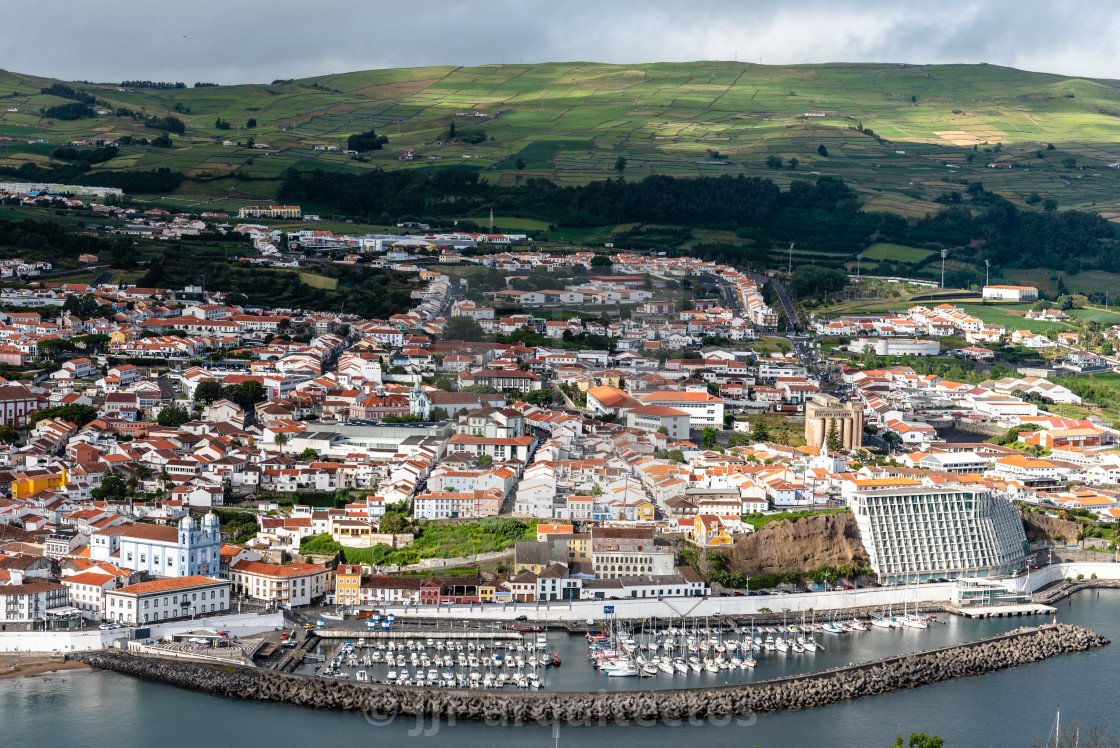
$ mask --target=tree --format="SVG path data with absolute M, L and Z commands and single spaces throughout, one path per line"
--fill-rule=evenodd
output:
M 768 426 L 765 419 L 761 416 L 756 416 L 751 422 L 750 436 L 753 441 L 758 442 L 767 442 L 771 438 Z
M 943 748 L 945 742 L 942 738 L 935 736 L 931 736 L 924 733 L 911 733 L 908 742 L 904 744 L 902 735 L 898 734 L 895 742 L 890 748 Z
M 288 434 L 283 432 L 275 435 L 274 439 L 274 443 L 279 447 L 281 452 L 283 452 L 283 447 L 289 442 L 290 438 Z
M 194 401 L 210 404 L 222 397 L 222 386 L 217 380 L 205 380 L 196 386 L 193 397 Z
M 829 451 L 839 451 L 843 449 L 843 439 L 835 419 L 830 419 L 829 426 L 826 435 L 826 446 Z
M 481 341 L 484 336 L 484 332 L 478 321 L 470 317 L 462 316 L 455 316 L 450 318 L 444 326 L 440 336 L 445 340 L 460 340 L 468 342 L 474 342 Z
M 398 534 L 404 531 L 408 525 L 408 521 L 407 516 L 402 513 L 386 511 L 379 521 L 378 532 L 389 534 Z
M 1049 213 L 1057 210 L 1058 204 L 1056 200 L 1051 198 L 1049 198 L 1043 201 L 1043 207 L 1044 211 Z
M 475 461 L 478 466 L 482 468 L 489 468 L 493 466 L 493 457 L 488 454 L 481 454 L 477 456 Z
M 668 450 L 667 459 L 679 463 L 683 463 L 684 461 L 683 451 L 679 449 Z
M 848 274 L 841 270 L 822 267 L 814 265 L 801 265 L 795 269 L 789 284 L 789 289 L 792 294 L 801 298 L 819 298 L 830 292 L 838 292 L 848 284 Z
M 619 155 L 616 160 L 613 168 L 621 175 L 626 168 L 627 164 L 627 159 L 623 156 Z
M 381 150 L 384 144 L 388 143 L 389 139 L 385 136 L 378 136 L 373 128 L 367 131 L 349 136 L 347 142 L 347 146 L 348 150 L 363 152 L 364 151 Z
M 246 128 L 251 129 L 257 127 L 257 122 L 256 118 L 249 118 L 246 123 Z
M 613 262 L 607 255 L 597 254 L 591 259 L 590 264 L 592 268 L 609 268 L 613 267 Z
M 0 425 L 0 442 L 7 444 L 13 444 L 17 442 L 19 438 L 19 434 L 17 430 L 11 426 L 5 425 Z
M 792 157 L 788 159 L 789 168 L 795 171 L 800 162 L 796 157 Z
M 177 428 L 190 420 L 190 415 L 185 407 L 178 404 L 172 404 L 161 409 L 156 419 L 156 423 L 161 426 L 171 428 Z
M 100 501 L 117 500 L 119 501 L 124 499 L 126 495 L 127 489 L 125 482 L 119 474 L 115 473 L 110 473 L 103 478 L 99 486 L 92 489 L 90 494 L 93 499 Z
M 1075 158 L 1071 157 L 1066 157 L 1062 162 L 1063 166 L 1068 169 L 1072 169 L 1076 167 L 1076 162 Z
M 517 170 L 523 170 L 526 165 L 525 159 L 520 157 L 516 159 L 515 165 Z
M 72 315 L 83 319 L 87 319 L 101 313 L 101 305 L 97 298 L 91 295 L 86 295 L 80 296 L 74 295 L 68 297 L 63 306 L 63 311 L 68 312 Z
M 60 339 L 48 339 L 37 343 L 38 358 L 56 358 L 67 354 L 76 350 L 76 346 L 70 340 Z
M 247 412 L 253 409 L 254 405 L 267 399 L 267 392 L 261 383 L 255 380 L 247 380 L 238 384 L 222 388 L 222 396 L 236 404 Z
M 318 458 L 319 454 L 315 449 L 309 447 L 305 449 L 298 455 L 298 459 L 304 461 L 312 461 Z
M 828 150 L 824 144 L 819 144 L 817 150 L 818 154 L 823 157 L 828 157 L 829 153 Z
M 30 417 L 29 422 L 33 425 L 43 420 L 50 419 L 61 419 L 74 424 L 80 429 L 98 417 L 98 410 L 92 406 L 80 405 L 64 405 L 49 408 L 35 412 Z
M 783 164 L 783 159 L 780 157 L 775 155 L 771 155 L 766 158 L 765 162 L 768 167 L 774 169 L 781 169 Z
M 704 428 L 701 434 L 701 446 L 706 450 L 711 450 L 716 446 L 718 439 L 718 433 L 715 428 L 710 426 Z
M 449 415 L 446 409 L 437 406 L 437 407 L 431 409 L 429 416 L 429 421 L 443 421 L 448 419 Z

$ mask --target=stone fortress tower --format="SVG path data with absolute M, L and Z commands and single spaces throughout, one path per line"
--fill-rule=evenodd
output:
M 837 397 L 824 393 L 816 393 L 805 407 L 805 436 L 808 447 L 824 448 L 831 422 L 835 422 L 845 450 L 859 449 L 862 445 L 862 436 L 863 430 L 862 411 L 859 401 L 842 401 Z

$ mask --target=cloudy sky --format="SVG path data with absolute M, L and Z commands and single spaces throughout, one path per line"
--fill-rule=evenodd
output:
M 389 3 L 378 0 L 196 0 L 164 6 L 112 0 L 96 2 L 10 2 L 0 17 L 0 69 L 74 80 L 109 81 L 133 79 L 234 82 L 257 82 L 373 68 L 583 60 L 622 63 L 719 59 L 788 64 L 837 61 L 935 63 L 983 61 L 1037 71 L 1120 79 L 1120 4 L 1113 0 L 937 0 L 701 0 L 697 2 L 654 0 L 413 0 Z

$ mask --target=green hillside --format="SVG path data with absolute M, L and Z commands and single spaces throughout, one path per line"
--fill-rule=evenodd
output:
M 631 65 L 569 63 L 376 70 L 264 84 L 172 89 L 74 83 L 72 87 L 97 98 L 94 107 L 114 113 L 70 121 L 43 117 L 42 110 L 72 102 L 40 91 L 57 81 L 0 71 L 0 138 L 0 169 L 7 171 L 29 162 L 50 168 L 53 149 L 76 139 L 160 136 L 143 118 L 173 116 L 185 122 L 185 134 L 171 133 L 173 149 L 129 144 L 93 171 L 168 168 L 190 177 L 172 194 L 159 194 L 169 204 L 231 208 L 275 197 L 279 175 L 289 167 L 335 170 L 462 168 L 481 171 L 491 183 L 512 184 L 534 176 L 574 185 L 614 175 L 618 156 L 626 157 L 625 176 L 745 174 L 770 177 L 783 186 L 799 174 L 837 174 L 860 191 L 865 208 L 918 216 L 938 210 L 937 198 L 975 179 L 1022 206 L 1033 192 L 1063 208 L 1090 208 L 1112 218 L 1120 215 L 1120 170 L 1109 168 L 1120 156 L 1120 92 L 1112 83 L 1028 72 L 988 65 L 867 65 L 762 66 L 728 61 Z M 385 148 L 356 157 L 313 149 L 317 146 L 345 148 L 347 136 L 373 128 L 390 139 Z M 416 149 L 416 161 L 397 160 L 403 148 Z M 766 166 L 770 155 L 788 162 L 782 170 Z M 268 149 L 246 148 L 249 137 Z M 458 138 L 447 138 L 452 121 Z M 990 162 L 1015 168 L 988 168 Z

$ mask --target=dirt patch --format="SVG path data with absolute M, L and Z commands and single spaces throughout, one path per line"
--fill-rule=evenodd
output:
M 749 576 L 810 570 L 825 565 L 837 566 L 848 563 L 854 563 L 860 566 L 868 566 L 870 561 L 861 542 L 854 516 L 850 512 L 802 518 L 794 522 L 787 520 L 769 524 L 753 534 L 737 537 L 730 553 L 732 569 Z
M 374 99 L 391 99 L 405 97 L 416 94 L 442 79 L 436 79 L 379 84 L 349 92 L 352 94 Z
M 978 145 L 989 141 L 964 131 L 933 131 L 935 135 L 955 145 L 964 146 Z

